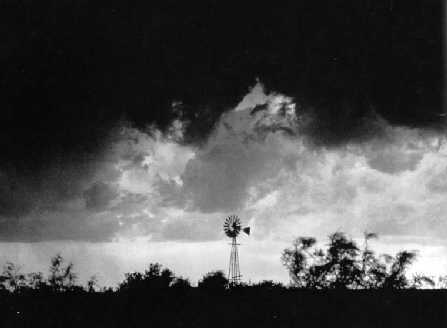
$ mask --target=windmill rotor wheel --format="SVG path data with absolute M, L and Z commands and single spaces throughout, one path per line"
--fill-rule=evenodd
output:
M 231 215 L 225 220 L 224 225 L 224 231 L 227 236 L 231 238 L 236 238 L 240 232 L 241 230 L 241 222 L 239 218 L 235 215 Z

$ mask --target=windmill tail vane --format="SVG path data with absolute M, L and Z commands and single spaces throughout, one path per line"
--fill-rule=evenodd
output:
M 241 230 L 248 235 L 250 234 L 250 227 L 246 227 L 242 228 L 240 219 L 235 215 L 231 215 L 224 221 L 224 231 L 227 236 L 232 239 L 231 248 L 229 267 L 228 271 L 228 275 L 229 285 L 232 286 L 236 285 L 240 283 L 242 277 L 240 273 L 239 260 L 238 248 L 237 237 Z

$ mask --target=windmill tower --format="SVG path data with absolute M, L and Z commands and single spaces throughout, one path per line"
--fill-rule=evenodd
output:
M 232 239 L 231 246 L 230 260 L 229 264 L 228 275 L 229 285 L 231 286 L 239 284 L 241 279 L 239 264 L 238 248 L 237 237 L 241 230 L 241 223 L 240 219 L 235 215 L 231 215 L 224 221 L 224 231 L 227 236 Z M 244 231 L 248 236 L 250 233 L 250 227 L 246 227 L 242 229 L 243 233 Z

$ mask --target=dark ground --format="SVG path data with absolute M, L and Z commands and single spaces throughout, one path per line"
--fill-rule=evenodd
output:
M 274 290 L 266 288 L 243 288 L 216 292 L 194 288 L 185 290 L 176 290 L 154 291 L 146 293 L 122 293 L 114 292 L 96 293 L 76 292 L 63 294 L 5 295 L 0 297 L 1 314 L 0 319 L 0 327 L 191 327 L 304 327 L 308 326 L 321 327 L 446 327 L 447 323 L 447 290 L 393 291 L 332 291 Z

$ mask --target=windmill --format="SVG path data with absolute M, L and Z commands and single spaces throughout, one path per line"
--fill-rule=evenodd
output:
M 237 244 L 237 237 L 241 230 L 248 235 L 250 234 L 250 227 L 246 227 L 242 229 L 241 222 L 239 218 L 235 215 L 231 215 L 227 217 L 224 223 L 224 231 L 227 236 L 232 239 L 231 248 L 230 260 L 229 265 L 228 275 L 229 285 L 231 286 L 240 283 L 241 276 L 240 272 L 239 263 L 238 251 L 237 246 L 240 244 Z

